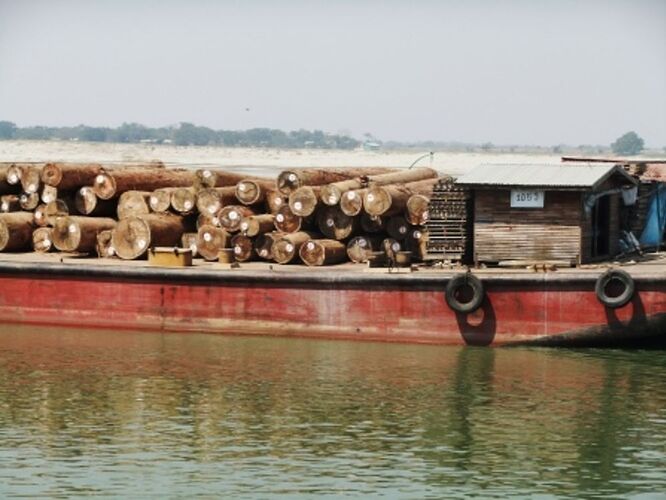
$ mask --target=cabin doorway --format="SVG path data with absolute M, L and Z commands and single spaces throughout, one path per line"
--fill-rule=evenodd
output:
M 608 256 L 610 251 L 610 195 L 604 195 L 597 199 L 592 212 L 592 258 Z

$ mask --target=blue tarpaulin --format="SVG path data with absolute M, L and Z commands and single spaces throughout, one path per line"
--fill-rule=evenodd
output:
M 647 218 L 645 226 L 640 238 L 640 243 L 642 247 L 658 247 L 663 241 L 663 237 L 666 226 L 666 184 L 660 183 L 650 199 Z

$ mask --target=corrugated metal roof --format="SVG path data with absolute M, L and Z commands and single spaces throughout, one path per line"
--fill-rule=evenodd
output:
M 468 185 L 536 186 L 544 187 L 591 188 L 612 174 L 614 170 L 627 177 L 629 181 L 634 182 L 621 168 L 615 165 L 603 164 L 578 164 L 487 164 L 481 165 L 457 179 L 457 183 Z

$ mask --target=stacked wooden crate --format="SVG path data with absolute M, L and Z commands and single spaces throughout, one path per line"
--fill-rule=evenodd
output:
M 425 259 L 432 260 L 460 261 L 469 257 L 471 245 L 471 213 L 472 209 L 470 192 L 466 189 L 456 185 L 454 179 L 450 177 L 442 177 L 434 187 L 430 201 L 429 216 L 426 226 L 428 236 Z

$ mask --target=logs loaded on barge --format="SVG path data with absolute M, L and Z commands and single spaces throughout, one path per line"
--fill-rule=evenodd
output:
M 273 335 L 446 344 L 663 345 L 666 334 L 666 260 L 635 256 L 636 265 L 619 267 L 602 263 L 618 254 L 625 207 L 617 200 L 641 182 L 620 165 L 578 166 L 576 182 L 539 180 L 547 166 L 524 173 L 525 181 L 510 170 L 507 182 L 471 174 L 457 181 L 432 169 L 344 168 L 286 170 L 272 179 L 213 169 L 170 168 L 158 162 L 114 167 L 91 163 L 8 163 L 0 165 L 0 318 L 6 322 L 148 330 Z M 538 201 L 524 206 L 528 194 Z

